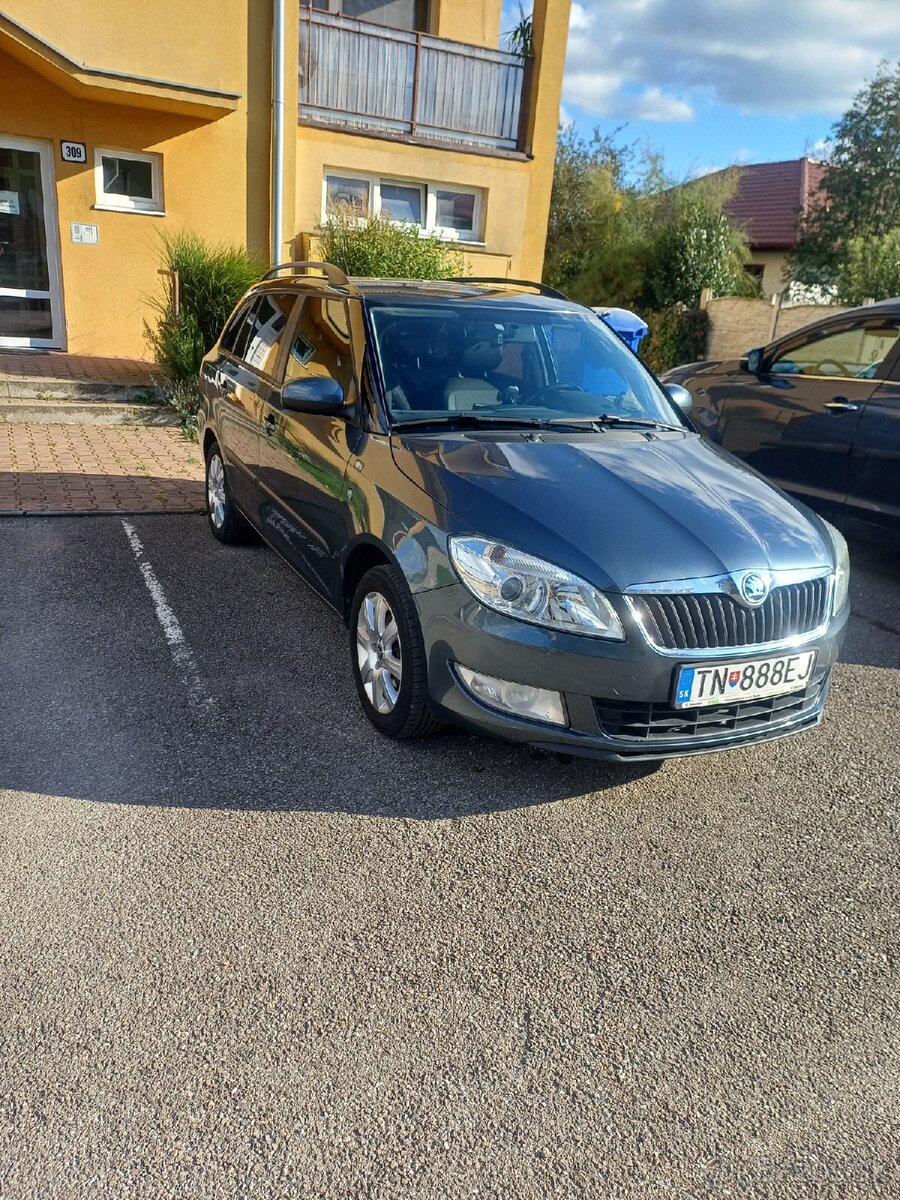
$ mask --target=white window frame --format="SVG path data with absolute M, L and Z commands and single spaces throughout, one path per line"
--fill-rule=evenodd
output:
M 437 237 L 443 240 L 478 245 L 484 245 L 483 227 L 484 189 L 445 182 L 433 182 L 419 179 L 362 173 L 337 167 L 327 168 L 323 171 L 322 194 L 322 223 L 328 222 L 328 180 L 330 176 L 357 180 L 368 184 L 370 200 L 370 215 L 376 215 L 382 211 L 381 183 L 419 188 L 423 195 L 423 223 L 419 224 L 420 235 L 427 237 Z M 469 231 L 440 227 L 436 225 L 437 190 L 453 191 L 473 196 L 473 230 Z
M 95 179 L 96 201 L 94 209 L 164 215 L 162 184 L 162 155 L 108 147 L 95 147 Z M 132 197 L 116 193 L 108 193 L 104 191 L 103 171 L 103 157 L 112 157 L 147 163 L 151 166 L 152 198 Z

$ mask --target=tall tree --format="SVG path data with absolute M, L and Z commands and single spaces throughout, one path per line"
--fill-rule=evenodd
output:
M 597 129 L 589 140 L 578 134 L 572 124 L 561 128 L 558 138 L 547 235 L 544 278 L 552 286 L 566 288 L 581 273 L 592 244 L 609 224 L 610 214 L 615 210 L 617 197 L 624 188 L 624 177 L 633 152 L 631 148 L 617 145 L 613 136 L 603 136 Z
M 859 238 L 876 238 L 900 227 L 900 60 L 894 67 L 882 60 L 874 76 L 855 96 L 850 108 L 833 127 L 832 146 L 823 180 L 823 195 L 807 216 L 799 245 L 793 257 L 793 275 L 799 281 L 812 284 L 831 284 L 835 279 L 850 242 Z

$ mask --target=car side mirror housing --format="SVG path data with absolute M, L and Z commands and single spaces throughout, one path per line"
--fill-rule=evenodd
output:
M 761 373 L 763 361 L 763 348 L 756 348 L 747 352 L 742 361 L 742 365 L 749 372 L 755 375 L 759 375 Z
M 690 392 L 680 384 L 665 384 L 665 391 L 668 396 L 678 408 L 685 412 L 689 412 L 693 405 L 693 399 Z
M 307 413 L 317 413 L 323 415 L 340 415 L 345 407 L 343 390 L 338 382 L 327 376 L 311 376 L 306 378 L 295 379 L 286 384 L 281 393 L 282 405 L 286 410 Z

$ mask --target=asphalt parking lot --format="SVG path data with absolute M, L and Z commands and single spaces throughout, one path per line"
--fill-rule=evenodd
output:
M 898 804 L 900 784 L 900 557 L 854 545 L 854 617 L 822 728 L 801 737 L 730 754 L 629 768 L 552 757 L 454 732 L 417 745 L 383 742 L 358 712 L 341 623 L 269 550 L 218 546 L 198 516 L 143 517 L 65 518 L 0 521 L 0 830 L 0 1196 L 5 1200 L 324 1198 L 328 1200 L 795 1197 L 871 1200 L 899 1195 Z

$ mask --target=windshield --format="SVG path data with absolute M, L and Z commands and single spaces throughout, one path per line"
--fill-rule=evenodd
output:
M 600 319 L 585 310 L 568 311 L 524 305 L 449 301 L 410 305 L 372 298 L 369 302 L 376 347 L 392 424 L 448 420 L 469 424 L 551 425 L 584 424 L 603 418 L 683 426 L 680 416 L 651 376 Z

